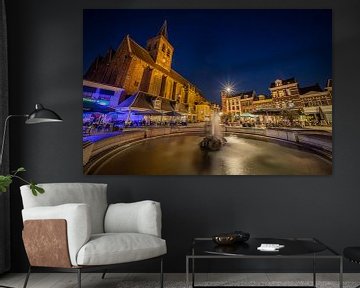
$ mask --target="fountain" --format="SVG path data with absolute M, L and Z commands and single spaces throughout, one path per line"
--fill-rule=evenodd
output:
M 210 133 L 205 137 L 203 139 L 199 144 L 201 149 L 205 151 L 216 151 L 220 150 L 222 146 L 226 144 L 226 140 L 223 136 L 222 130 L 220 124 L 220 116 L 217 112 L 213 111 L 212 113 L 211 122 Z

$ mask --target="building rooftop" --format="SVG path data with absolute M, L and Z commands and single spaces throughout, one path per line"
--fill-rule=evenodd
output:
M 241 96 L 239 97 L 243 99 L 247 98 L 256 96 L 255 95 L 255 91 L 254 90 L 250 90 L 250 91 L 243 92 L 239 92 L 228 96 L 228 98 L 237 97 Z
M 129 51 L 135 55 L 139 58 L 148 63 L 152 65 L 156 65 L 155 61 L 153 59 L 147 50 L 145 49 L 137 43 L 128 35 L 127 34 L 126 39 L 128 46 Z M 162 67 L 160 68 L 163 70 L 164 70 Z
M 254 96 L 254 101 L 265 100 L 272 100 L 272 97 L 270 95 L 266 95 L 262 94 L 263 95 L 258 95 Z
M 299 91 L 300 95 L 307 94 L 305 93 L 312 92 L 323 92 L 323 90 L 317 82 L 315 85 L 304 87 L 303 88 L 299 87 Z
M 282 81 L 282 85 L 293 84 L 291 83 L 296 83 L 296 80 L 293 76 L 292 78 L 286 79 L 285 80 L 279 79 Z M 270 88 L 276 87 L 276 81 L 275 81 L 270 84 Z

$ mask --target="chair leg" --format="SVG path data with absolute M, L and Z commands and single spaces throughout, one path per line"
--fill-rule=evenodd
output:
M 103 274 L 102 275 L 101 279 L 105 279 L 105 276 L 107 272 L 107 270 L 104 270 Z
M 29 278 L 31 273 L 31 265 L 30 265 L 27 273 L 23 287 L 24 288 L 26 288 L 28 283 Z
M 161 257 L 160 264 L 160 287 L 163 288 L 164 286 L 163 281 L 164 283 L 164 279 L 163 266 L 163 257 Z
M 81 288 L 81 269 L 77 269 L 77 276 L 78 288 Z

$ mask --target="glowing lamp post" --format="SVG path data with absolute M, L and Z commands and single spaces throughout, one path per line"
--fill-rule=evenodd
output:
M 224 90 L 228 93 L 226 94 L 230 94 L 233 90 L 232 87 L 228 86 L 224 88 L 226 89 Z

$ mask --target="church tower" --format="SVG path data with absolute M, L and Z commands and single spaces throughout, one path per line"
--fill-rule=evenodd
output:
M 167 23 L 166 19 L 165 21 L 157 35 L 155 37 L 148 39 L 146 47 L 150 54 L 156 63 L 164 68 L 169 71 L 171 70 L 172 59 L 174 50 L 173 46 L 170 43 L 168 39 Z

